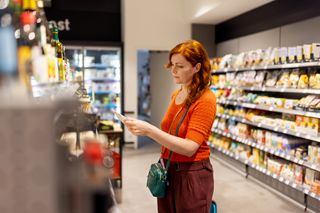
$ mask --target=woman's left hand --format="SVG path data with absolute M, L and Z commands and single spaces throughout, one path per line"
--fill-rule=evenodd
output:
M 125 125 L 132 134 L 136 136 L 145 136 L 149 134 L 151 130 L 152 125 L 147 122 L 140 120 L 132 118 L 127 118 L 124 122 Z

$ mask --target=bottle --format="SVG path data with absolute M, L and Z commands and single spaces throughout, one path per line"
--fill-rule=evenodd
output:
M 29 4 L 29 1 L 25 0 L 23 2 L 23 11 L 20 15 L 20 26 L 19 33 L 17 33 L 18 45 L 18 58 L 19 76 L 22 84 L 26 87 L 27 91 L 31 93 L 32 89 L 31 85 L 32 65 L 32 53 L 31 51 L 32 47 L 36 45 L 36 37 L 35 28 L 36 18 L 35 14 L 32 9 L 33 4 Z
M 58 33 L 58 28 L 54 26 L 52 29 L 53 39 L 52 37 L 51 44 L 54 48 L 55 47 L 56 54 L 58 67 L 58 71 L 59 81 L 64 81 L 65 79 L 65 75 L 63 59 L 63 46 L 59 40 Z
M 0 75 L 3 79 L 3 77 L 13 76 L 17 76 L 17 43 L 14 34 L 13 16 L 14 16 L 13 12 L 10 8 L 10 7 L 0 11 L 0 65 Z

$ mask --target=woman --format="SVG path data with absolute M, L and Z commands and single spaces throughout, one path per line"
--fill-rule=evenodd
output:
M 176 84 L 181 84 L 181 88 L 173 93 L 168 109 L 162 121 L 160 129 L 144 121 L 128 118 L 124 123 L 131 133 L 137 136 L 147 136 L 162 145 L 162 153 L 161 157 L 166 161 L 169 156 L 170 150 L 173 152 L 168 173 L 168 178 L 169 184 L 165 198 L 158 198 L 158 212 L 161 213 L 198 213 L 209 212 L 213 193 L 213 173 L 212 166 L 209 159 L 210 151 L 207 142 L 216 111 L 216 102 L 214 94 L 210 91 L 209 87 L 211 82 L 210 68 L 210 64 L 207 53 L 203 46 L 197 41 L 191 40 L 179 44 L 170 51 L 169 58 L 169 62 L 167 66 L 170 70 Z M 179 130 L 178 136 L 174 136 L 178 124 L 185 111 L 189 106 L 189 108 Z

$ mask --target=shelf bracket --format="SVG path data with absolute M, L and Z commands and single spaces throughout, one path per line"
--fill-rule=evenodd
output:
M 305 207 L 304 211 L 307 212 L 308 208 L 308 195 L 306 194 L 304 194 L 304 203 Z
M 245 178 L 247 179 L 249 175 L 249 168 L 248 164 L 245 164 L 245 174 L 246 172 Z

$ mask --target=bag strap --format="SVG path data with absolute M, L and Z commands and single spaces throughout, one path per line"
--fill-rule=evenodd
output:
M 186 109 L 180 120 L 178 124 L 175 132 L 175 136 L 178 136 L 178 133 L 182 123 L 190 107 L 190 104 L 189 104 Z M 168 160 L 166 164 L 166 170 L 167 172 L 170 164 L 171 157 L 173 152 L 170 149 L 170 152 Z M 169 132 L 170 133 L 171 128 L 175 119 L 181 110 L 179 110 L 176 115 L 173 121 L 172 122 L 170 127 Z

